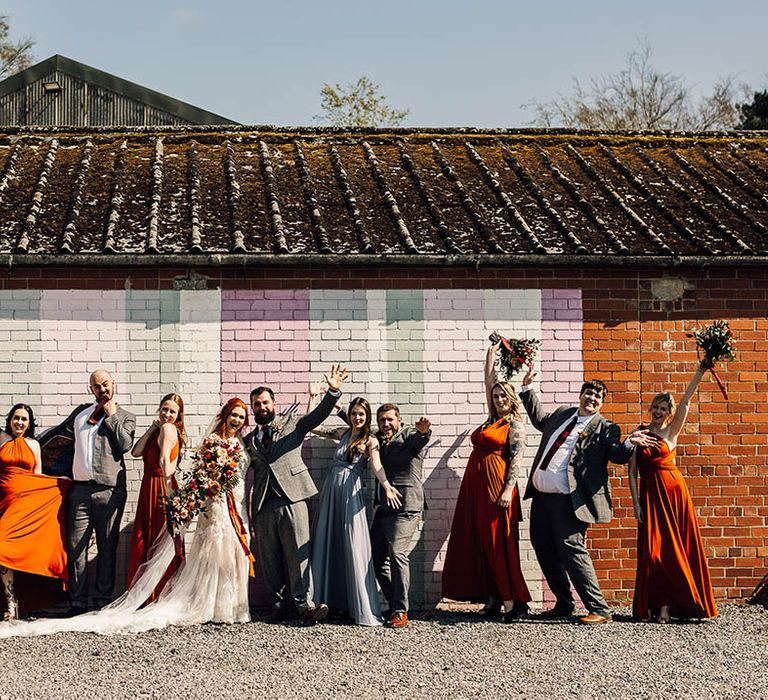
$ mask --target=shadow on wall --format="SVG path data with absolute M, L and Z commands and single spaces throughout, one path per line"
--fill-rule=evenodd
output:
M 448 537 L 452 523 L 452 518 L 431 518 L 429 509 L 424 514 L 424 522 L 420 538 L 414 553 L 413 560 L 421 562 L 420 570 L 424 572 L 425 584 L 431 580 L 437 589 L 435 592 L 426 590 L 426 584 L 419 592 L 424 599 L 415 601 L 421 606 L 440 600 L 440 583 L 443 565 L 437 566 L 438 558 Z M 428 505 L 432 502 L 450 500 L 455 501 L 463 477 L 449 466 L 452 458 L 470 434 L 470 429 L 466 429 L 456 436 L 450 446 L 442 452 L 434 468 L 424 482 L 425 496 Z M 442 445 L 439 437 L 427 447 L 427 454 L 431 454 Z

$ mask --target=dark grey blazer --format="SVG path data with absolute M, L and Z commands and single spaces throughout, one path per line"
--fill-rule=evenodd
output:
M 403 495 L 401 511 L 420 512 L 427 507 L 423 486 L 423 450 L 431 436 L 431 430 L 424 436 L 413 427 L 404 427 L 394 435 L 389 444 L 382 440 L 380 433 L 376 433 L 380 444 L 381 459 L 388 481 Z M 388 511 L 392 510 L 380 492 L 381 486 L 377 480 L 376 499 L 381 508 Z
M 273 436 L 271 444 L 265 449 L 256 438 L 257 430 L 255 429 L 245 437 L 245 444 L 250 454 L 254 477 L 252 500 L 252 515 L 260 511 L 266 497 L 271 473 L 289 501 L 296 502 L 309 498 L 317 493 L 317 489 L 301 456 L 301 445 L 307 433 L 318 426 L 329 416 L 337 402 L 339 395 L 327 392 L 321 402 L 309 413 L 298 419 L 290 416 Z
M 590 422 L 578 438 L 568 466 L 568 476 L 571 500 L 576 518 L 587 523 L 608 523 L 611 519 L 612 500 L 607 466 L 609 461 L 622 464 L 629 462 L 632 451 L 622 443 L 619 427 L 598 413 Z M 551 413 L 545 413 L 533 389 L 519 394 L 533 426 L 542 432 L 542 438 L 529 476 L 524 498 L 529 498 L 536 492 L 532 480 L 534 469 L 541 458 L 544 450 L 554 432 L 577 412 L 578 408 L 561 406 Z
M 93 466 L 93 478 L 97 483 L 112 487 L 126 487 L 126 477 L 124 455 L 132 448 L 137 417 L 118 405 L 115 413 L 103 420 L 98 429 L 94 445 Z M 74 455 L 74 422 L 77 414 L 94 404 L 80 404 L 62 423 L 47 431 L 40 438 L 44 474 L 72 478 L 72 471 Z

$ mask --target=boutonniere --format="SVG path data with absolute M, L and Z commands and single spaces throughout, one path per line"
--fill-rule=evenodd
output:
M 283 424 L 278 420 L 274 420 L 271 425 L 272 432 L 273 436 L 277 434 L 282 430 L 283 426 Z

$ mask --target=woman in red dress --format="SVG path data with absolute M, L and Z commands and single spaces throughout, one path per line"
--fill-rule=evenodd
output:
M 185 447 L 186 437 L 184 422 L 184 402 L 178 394 L 170 393 L 162 398 L 155 421 L 137 442 L 132 451 L 133 456 L 143 458 L 144 471 L 133 528 L 127 574 L 127 586 L 131 584 L 141 565 L 147 561 L 150 549 L 159 533 L 166 528 L 166 509 L 164 501 L 169 491 L 177 488 L 175 474 L 180 448 Z M 183 560 L 183 542 L 180 549 L 149 600 L 154 600 Z
M 68 480 L 42 475 L 40 444 L 34 439 L 35 423 L 33 411 L 29 406 L 20 403 L 13 406 L 7 417 L 5 429 L 0 435 L 0 576 L 6 604 L 4 620 L 18 619 L 20 606 L 25 612 L 45 607 L 55 601 L 56 595 L 63 592 L 62 582 L 67 580 L 67 564 L 64 540 L 64 515 L 61 504 L 69 486 Z M 19 586 L 18 575 L 25 579 L 23 586 Z M 22 599 L 20 604 L 16 594 L 18 590 Z
M 516 482 L 525 446 L 525 429 L 521 421 L 518 398 L 511 384 L 497 380 L 494 368 L 498 343 L 488 349 L 485 366 L 485 388 L 489 414 L 487 419 L 471 436 L 473 448 L 462 480 L 449 539 L 442 579 L 442 596 L 455 600 L 486 603 L 480 614 L 490 618 L 499 615 L 502 604 L 506 623 L 526 613 L 531 597 L 521 571 L 519 552 L 519 523 L 522 519 L 520 499 Z
M 633 608 L 634 618 L 649 622 L 654 615 L 659 623 L 667 623 L 671 618 L 706 618 L 718 616 L 710 581 L 709 572 L 692 502 L 683 477 L 675 462 L 677 440 L 687 418 L 690 401 L 707 367 L 703 361 L 695 372 L 677 409 L 670 393 L 659 393 L 653 399 L 650 411 L 651 419 L 648 427 L 659 439 L 655 446 L 637 449 L 629 464 L 629 481 L 638 527 L 638 559 Z M 638 491 L 638 471 L 641 477 Z

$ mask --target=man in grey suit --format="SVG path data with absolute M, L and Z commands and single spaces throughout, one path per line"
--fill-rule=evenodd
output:
M 94 590 L 94 606 L 99 609 L 111 601 L 115 578 L 116 553 L 119 540 L 120 524 L 127 497 L 124 455 L 132 448 L 137 418 L 113 401 L 117 383 L 107 370 L 97 369 L 90 375 L 89 388 L 97 401 L 78 406 L 63 423 L 45 433 L 40 440 L 43 453 L 44 472 L 70 477 L 73 482 L 67 498 L 67 540 L 70 616 L 88 611 L 87 553 L 91 537 L 95 530 L 98 554 Z M 45 455 L 63 447 L 63 451 L 54 463 Z
M 545 412 L 532 385 L 535 372 L 530 367 L 523 380 L 520 396 L 533 426 L 542 432 L 542 438 L 530 474 L 524 498 L 532 498 L 530 521 L 530 537 L 540 566 L 550 588 L 556 598 L 556 605 L 542 614 L 546 618 L 569 617 L 574 611 L 574 600 L 569 582 L 569 578 L 588 611 L 587 615 L 579 618 L 579 622 L 592 625 L 610 622 L 610 609 L 602 594 L 590 555 L 586 547 L 586 530 L 591 523 L 608 523 L 611 518 L 611 495 L 607 462 L 628 463 L 634 446 L 653 444 L 653 438 L 645 431 L 634 431 L 624 443 L 620 438 L 620 428 L 598 413 L 608 393 L 605 384 L 599 380 L 587 381 L 582 386 L 578 407 L 560 406 L 550 414 Z
M 245 442 L 250 454 L 254 476 L 251 515 L 266 586 L 273 606 L 271 618 L 274 622 L 289 616 L 289 598 L 298 613 L 301 624 L 310 625 L 323 620 L 329 611 L 325 604 L 314 606 L 310 598 L 310 534 L 307 500 L 318 492 L 301 455 L 301 445 L 307 433 L 321 424 L 332 412 L 341 393 L 342 384 L 348 375 L 345 369 L 335 364 L 326 378 L 329 388 L 321 403 L 309 413 L 297 420 L 290 416 L 283 425 L 275 419 L 275 393 L 267 386 L 258 387 L 251 392 L 251 405 L 257 426 L 246 438 Z
M 422 481 L 423 477 L 423 451 L 431 435 L 431 421 L 423 415 L 413 428 L 404 426 L 397 406 L 393 404 L 384 404 L 377 409 L 378 438 L 380 443 L 380 456 L 388 481 L 402 494 L 402 505 L 394 510 L 381 495 L 377 484 L 376 499 L 378 504 L 371 528 L 372 555 L 376 577 L 389 605 L 388 626 L 395 628 L 405 627 L 408 623 L 410 568 L 409 557 L 415 545 L 414 538 L 423 510 L 426 506 Z

